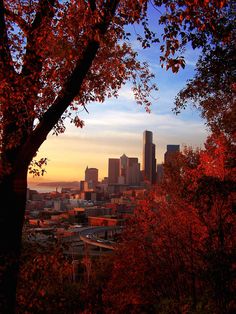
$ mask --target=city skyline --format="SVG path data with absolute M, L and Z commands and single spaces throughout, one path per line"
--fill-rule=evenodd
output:
M 153 139 L 153 133 L 148 130 L 144 130 L 142 134 L 142 154 L 141 158 L 137 157 L 138 156 L 129 157 L 124 153 L 120 157 L 110 158 L 110 156 L 107 160 L 107 171 L 104 176 L 99 175 L 100 169 L 96 165 L 92 167 L 88 166 L 88 163 L 84 171 L 84 177 L 79 179 L 73 180 L 71 181 L 79 181 L 83 184 L 87 183 L 90 188 L 95 187 L 98 182 L 101 182 L 106 179 L 108 184 L 114 184 L 139 185 L 142 180 L 149 181 L 152 185 L 159 181 L 160 174 L 158 174 L 158 167 L 162 167 L 162 163 L 166 163 L 171 157 L 173 153 L 180 151 L 180 144 L 166 144 L 166 150 L 162 157 L 163 157 L 163 161 L 160 163 L 157 163 L 156 154 L 156 150 L 158 150 L 158 146 Z M 143 161 L 140 164 L 139 159 Z M 31 181 L 29 185 L 32 185 Z
M 48 164 L 46 168 L 47 173 L 42 177 L 33 178 L 29 176 L 29 182 L 64 180 L 82 180 L 84 171 L 88 163 L 91 167 L 99 167 L 99 180 L 107 175 L 107 165 L 106 160 L 109 158 L 114 158 L 125 153 L 129 156 L 136 156 L 142 161 L 142 132 L 146 129 L 150 130 L 153 134 L 154 142 L 159 145 L 156 154 L 157 163 L 163 162 L 163 157 L 167 143 L 184 145 L 196 147 L 202 147 L 207 135 L 203 120 L 199 117 L 199 113 L 195 110 L 189 107 L 178 116 L 174 115 L 171 109 L 174 107 L 174 98 L 185 85 L 188 79 L 192 78 L 194 74 L 194 67 L 199 55 L 198 49 L 194 51 L 188 47 L 185 53 L 186 63 L 186 67 L 176 74 L 161 68 L 159 64 L 157 50 L 154 48 L 143 50 L 138 41 L 134 40 L 130 43 L 138 52 L 141 61 L 148 61 L 151 71 L 156 75 L 155 82 L 157 83 L 159 90 L 153 97 L 152 101 L 151 112 L 148 114 L 143 106 L 137 105 L 132 92 L 132 86 L 129 82 L 122 86 L 118 93 L 118 98 L 114 98 L 106 99 L 104 103 L 94 102 L 86 105 L 87 111 L 82 108 L 79 115 L 86 125 L 82 129 L 78 129 L 70 123 L 66 121 L 66 129 L 65 133 L 58 136 L 54 136 L 50 134 L 39 150 L 37 158 L 48 157 Z
M 141 169 L 143 169 L 143 130 L 135 139 L 136 147 L 132 147 L 124 145 L 125 149 L 122 149 L 122 147 L 116 147 L 116 153 L 111 153 L 109 156 L 109 152 L 107 152 L 104 159 L 96 160 L 96 152 L 90 154 L 92 158 L 87 160 L 83 161 L 83 165 L 87 165 L 83 168 L 78 168 L 74 167 L 74 163 L 66 162 L 64 163 L 65 169 L 72 169 L 73 176 L 64 176 L 61 172 L 56 174 L 59 169 L 55 168 L 56 173 L 55 174 L 54 169 L 50 168 L 50 173 L 45 175 L 44 177 L 37 177 L 35 178 L 29 177 L 29 183 L 32 184 L 40 182 L 47 182 L 60 180 L 71 181 L 79 181 L 84 180 L 84 172 L 87 167 L 92 168 L 97 168 L 99 171 L 98 180 L 102 181 L 103 178 L 108 176 L 108 159 L 118 159 L 124 154 L 131 156 L 135 156 L 140 161 L 141 165 Z M 162 139 L 159 140 L 155 138 L 154 132 L 150 131 L 153 135 L 153 142 L 155 146 L 156 160 L 156 164 L 160 164 L 164 162 L 164 156 L 166 151 L 167 145 L 177 145 L 181 147 L 188 144 L 183 142 L 181 146 L 176 139 L 170 143 L 165 142 L 164 144 Z M 192 142 L 190 146 L 196 147 L 201 145 L 195 145 Z M 61 138 L 55 137 L 53 138 L 57 141 Z M 46 171 L 48 172 L 48 166 L 46 166 Z M 49 165 L 50 163 L 50 157 L 49 159 Z

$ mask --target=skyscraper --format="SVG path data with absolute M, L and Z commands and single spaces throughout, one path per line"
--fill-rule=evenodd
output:
M 180 150 L 180 145 L 167 145 L 167 150 L 165 154 L 164 155 L 164 160 L 165 164 L 170 163 L 171 163 L 176 153 L 178 153 Z
M 119 181 L 123 183 L 124 185 L 126 182 L 127 173 L 128 161 L 128 157 L 124 154 L 120 157 L 120 161 L 119 176 Z
M 88 182 L 91 188 L 95 188 L 95 187 L 98 183 L 98 169 L 96 168 L 88 168 L 88 165 L 85 171 L 85 181 Z
M 163 164 L 157 164 L 157 172 L 156 181 L 157 183 L 161 183 L 163 179 L 164 173 L 164 169 Z
M 118 183 L 118 179 L 120 170 L 120 159 L 113 158 L 109 158 L 108 163 L 108 183 L 110 184 L 114 184 Z
M 143 165 L 144 179 L 149 181 L 150 183 L 154 184 L 156 181 L 156 167 L 155 148 L 155 144 L 152 143 L 153 137 L 153 135 L 151 131 L 147 131 L 146 129 L 143 134 Z
M 140 185 L 140 165 L 138 162 L 138 158 L 128 158 L 127 170 L 126 177 L 126 184 L 135 186 Z

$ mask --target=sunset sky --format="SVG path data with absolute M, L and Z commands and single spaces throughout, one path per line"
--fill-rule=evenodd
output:
M 47 173 L 41 178 L 33 178 L 29 176 L 29 182 L 46 181 L 60 181 L 83 180 L 86 166 L 99 168 L 99 179 L 107 176 L 108 158 L 118 158 L 124 153 L 130 157 L 138 157 L 140 162 L 142 161 L 142 135 L 144 130 L 149 130 L 153 132 L 154 142 L 156 145 L 156 156 L 158 164 L 163 161 L 163 155 L 166 149 L 166 144 L 176 144 L 192 146 L 202 146 L 207 135 L 203 120 L 199 117 L 199 113 L 196 110 L 189 108 L 176 117 L 171 110 L 174 105 L 174 98 L 180 89 L 184 87 L 187 80 L 193 77 L 195 64 L 198 58 L 199 52 L 193 51 L 190 47 L 185 51 L 186 68 L 175 74 L 160 67 L 159 62 L 158 47 L 154 47 L 150 49 L 143 50 L 138 42 L 134 39 L 131 44 L 139 54 L 140 61 L 147 61 L 156 77 L 155 80 L 159 90 L 153 102 L 150 114 L 145 112 L 145 108 L 136 104 L 131 90 L 132 86 L 128 83 L 120 90 L 118 99 L 108 99 L 103 103 L 91 103 L 87 105 L 88 113 L 82 110 L 80 117 L 84 120 L 85 124 L 84 129 L 78 129 L 71 124 L 67 123 L 67 129 L 65 133 L 58 136 L 49 135 L 46 142 L 41 146 L 37 158 L 46 157 L 49 159 L 46 169 Z

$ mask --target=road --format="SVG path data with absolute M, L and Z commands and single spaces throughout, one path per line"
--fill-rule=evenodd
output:
M 114 250 L 115 248 L 115 242 L 113 241 L 104 239 L 98 236 L 98 234 L 101 234 L 107 232 L 115 231 L 119 231 L 119 233 L 122 229 L 122 227 L 116 226 L 114 227 L 93 227 L 85 229 L 80 232 L 80 239 L 85 243 L 98 247 L 106 248 L 107 249 Z

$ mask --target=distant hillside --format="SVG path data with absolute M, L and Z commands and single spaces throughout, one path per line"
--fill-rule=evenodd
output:
M 57 186 L 64 187 L 79 187 L 79 181 L 74 181 L 70 182 L 64 181 L 57 181 L 53 182 L 46 182 L 38 183 L 37 186 L 42 187 L 49 186 L 49 187 L 53 186 L 53 187 Z

